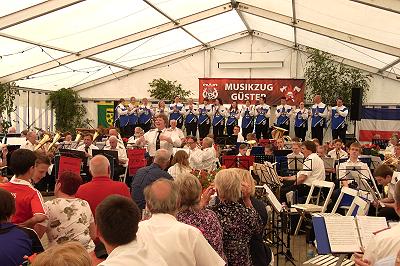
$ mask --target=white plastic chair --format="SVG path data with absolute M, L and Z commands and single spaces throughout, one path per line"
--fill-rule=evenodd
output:
M 356 207 L 358 207 L 357 211 L 355 215 L 359 216 L 363 216 L 367 215 L 369 209 L 370 203 L 362 198 L 358 196 L 356 196 L 350 206 L 346 215 L 348 216 L 352 215 Z
M 351 204 L 354 200 L 355 196 L 356 198 L 358 194 L 358 191 L 350 188 L 348 187 L 342 187 L 341 190 L 340 194 L 335 204 L 333 209 L 332 209 L 331 213 L 336 213 L 338 208 L 343 208 L 348 209 Z M 348 195 L 353 197 L 353 201 L 347 206 L 340 205 L 344 196 L 344 195 Z

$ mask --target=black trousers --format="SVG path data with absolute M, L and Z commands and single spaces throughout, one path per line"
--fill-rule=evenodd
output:
M 185 124 L 185 125 L 187 136 L 196 136 L 197 134 L 197 122 L 191 122 L 193 123 L 189 123 Z
M 305 141 L 305 139 L 307 131 L 307 127 L 296 127 L 294 128 L 295 130 L 295 136 L 299 138 L 303 141 Z
M 316 138 L 319 140 L 320 144 L 323 144 L 323 126 L 318 124 L 314 127 L 312 127 L 312 137 L 313 139 Z
M 288 130 L 286 131 L 285 131 L 284 135 L 289 135 L 290 124 L 282 124 L 280 125 L 277 126 L 281 128 Z
M 207 124 L 205 121 L 203 124 L 199 124 L 198 126 L 199 132 L 199 138 L 202 139 L 206 137 L 209 133 L 210 129 L 210 124 Z
M 151 128 L 151 121 L 146 122 L 148 123 L 142 124 L 144 123 L 139 124 L 139 126 L 143 129 L 145 133 L 148 132 Z
M 183 119 L 178 119 L 177 122 L 177 128 L 182 129 L 183 125 Z
M 269 123 L 268 123 L 264 125 L 262 124 L 256 124 L 255 126 L 256 138 L 259 139 L 264 138 L 262 139 L 267 139 L 268 137 L 268 128 Z
M 286 195 L 287 192 L 293 191 L 298 194 L 294 198 L 295 202 L 297 197 L 299 202 L 297 203 L 303 203 L 305 202 L 311 187 L 303 184 L 298 185 L 297 183 L 296 185 L 296 181 L 284 181 L 284 183 L 280 190 L 280 202 L 287 202 Z
M 247 128 L 242 128 L 242 134 L 244 138 L 245 142 L 247 138 L 247 136 L 249 133 L 253 133 L 253 126 L 251 125 Z
M 224 134 L 225 125 L 221 124 L 223 125 L 219 125 L 213 126 L 213 131 L 214 139 L 215 139 L 220 136 L 223 136 Z
M 347 127 L 345 125 L 345 127 L 337 129 L 332 129 L 332 139 L 334 140 L 340 138 L 344 143 L 345 141 L 346 135 L 346 131 Z

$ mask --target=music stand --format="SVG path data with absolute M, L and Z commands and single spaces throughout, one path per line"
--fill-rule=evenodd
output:
M 323 157 L 325 158 L 320 158 L 323 160 L 324 164 L 325 172 L 327 169 L 331 169 L 330 170 L 335 168 L 335 159 L 333 158 L 327 157 Z
M 224 135 L 216 137 L 216 144 L 222 146 L 235 146 L 237 142 L 237 135 Z
M 264 154 L 264 149 L 266 149 L 262 146 L 254 146 L 256 147 L 252 147 L 250 153 L 250 155 L 260 155 Z
M 109 161 L 110 165 L 110 169 L 111 171 L 110 176 L 113 177 L 114 175 L 114 168 L 116 163 L 118 163 L 118 151 L 110 150 L 94 150 L 93 148 L 92 152 L 92 156 L 101 155 L 105 156 Z
M 273 155 L 257 154 L 255 156 L 254 154 L 256 164 L 257 163 L 264 164 L 265 161 L 267 161 L 271 163 L 274 163 L 275 159 Z
M 303 170 L 304 160 L 305 159 L 303 155 L 294 155 L 289 154 L 287 157 L 288 161 L 288 170 L 295 171 L 299 171 Z
M 222 156 L 222 161 L 226 168 L 240 168 L 244 169 L 249 170 L 252 165 L 253 167 L 254 160 L 254 156 L 238 156 L 224 155 L 226 156 Z
M 85 152 L 76 150 L 64 149 L 59 149 L 54 159 L 55 164 L 54 168 L 55 177 L 58 178 L 59 172 L 59 165 L 61 156 L 69 157 L 74 158 L 80 159 L 82 161 L 86 159 Z
M 275 150 L 274 153 L 275 157 L 285 157 L 293 152 L 291 151 L 293 150 L 288 149 L 284 149 L 282 150 Z

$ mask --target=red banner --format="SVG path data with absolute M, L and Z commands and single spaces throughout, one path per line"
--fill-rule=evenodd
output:
M 127 155 L 129 160 L 128 164 L 129 176 L 131 176 L 135 175 L 135 174 L 138 169 L 147 165 L 147 161 L 145 158 L 145 154 L 146 150 L 144 149 L 128 149 L 127 151 Z
M 61 156 L 59 160 L 58 177 L 64 172 L 69 171 L 77 174 L 80 175 L 81 163 L 81 159 L 77 158 L 69 157 L 65 156 Z
M 304 100 L 304 91 L 305 79 L 252 79 L 230 78 L 199 78 L 199 103 L 202 103 L 203 99 L 206 98 L 212 99 L 221 98 L 224 104 L 229 104 L 233 101 L 236 101 L 240 104 L 244 104 L 248 99 L 253 104 L 262 97 L 265 96 L 267 105 L 279 105 L 281 97 L 286 97 L 288 105 L 297 105 Z

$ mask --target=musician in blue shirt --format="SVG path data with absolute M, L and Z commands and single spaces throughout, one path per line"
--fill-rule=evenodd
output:
M 268 138 L 267 134 L 268 134 L 269 127 L 270 107 L 270 106 L 265 103 L 266 99 L 265 95 L 264 97 L 261 97 L 259 101 L 259 105 L 257 105 L 255 111 L 256 115 L 255 122 L 255 126 L 256 138 L 259 139 L 263 138 L 266 139 Z
M 183 122 L 184 106 L 180 101 L 180 97 L 178 96 L 176 96 L 174 102 L 175 103 L 170 104 L 170 109 L 169 114 L 170 112 L 169 120 L 176 120 L 177 122 L 177 127 L 181 129 L 183 125 Z
M 226 110 L 223 104 L 222 99 L 218 98 L 217 98 L 213 107 L 212 116 L 213 134 L 215 139 L 220 136 L 224 135 L 225 123 Z
M 138 110 L 139 118 L 139 123 L 140 127 L 145 131 L 143 132 L 147 132 L 150 130 L 152 121 L 152 118 L 154 114 L 154 112 L 151 107 L 151 106 L 148 102 L 147 98 L 143 98 L 142 101 L 142 106 L 141 104 Z
M 228 116 L 226 124 L 227 134 L 228 135 L 230 136 L 233 135 L 233 130 L 236 125 L 238 125 L 238 120 L 240 116 L 240 113 L 238 108 L 237 101 L 233 101 L 228 111 Z
M 308 127 L 308 118 L 309 114 L 308 109 L 307 110 L 304 106 L 304 102 L 302 102 L 298 105 L 300 106 L 295 110 L 295 127 L 294 125 L 295 132 L 295 136 L 301 139 L 301 141 L 305 141 L 306 131 L 307 133 Z
M 276 122 L 276 126 L 283 128 L 287 130 L 284 134 L 287 135 L 289 134 L 290 122 L 290 118 L 292 114 L 292 106 L 288 105 L 286 102 L 286 97 L 282 97 L 281 100 L 281 105 L 278 105 L 275 113 L 277 118 Z
M 320 144 L 323 144 L 323 129 L 326 125 L 326 121 L 325 120 L 328 114 L 327 110 L 327 106 L 321 101 L 321 96 L 319 95 L 315 95 L 314 100 L 314 104 L 311 108 L 311 116 L 312 114 L 311 122 L 312 136 L 313 140 L 314 138 L 318 139 Z
M 199 138 L 202 139 L 206 137 L 209 133 L 211 125 L 210 119 L 212 111 L 212 105 L 210 104 L 209 103 L 207 98 L 204 98 L 203 103 L 204 104 L 199 105 L 199 110 L 198 108 L 199 114 L 198 124 L 199 134 Z
M 194 136 L 194 138 L 197 134 L 197 130 L 198 118 L 199 113 L 197 109 L 197 106 L 193 103 L 193 99 L 189 99 L 187 105 L 186 105 L 184 110 L 185 112 L 185 125 L 187 136 Z
M 255 111 L 249 100 L 248 99 L 245 103 L 245 106 L 243 106 L 241 111 L 242 121 L 242 134 L 245 140 L 246 139 L 248 138 L 246 138 L 248 134 L 253 132 L 254 126 L 254 119 Z
M 346 126 L 345 120 L 348 114 L 348 109 L 343 104 L 343 99 L 339 97 L 336 100 L 337 105 L 334 107 L 332 107 L 331 117 L 332 137 L 333 139 L 337 139 L 339 138 L 344 141 L 346 136 L 347 124 Z
M 126 130 L 127 132 L 126 128 L 128 125 L 129 121 L 128 110 L 125 106 L 125 101 L 122 97 L 119 101 L 119 103 L 116 107 L 115 109 L 115 113 L 114 117 L 115 117 L 114 123 L 115 127 L 119 128 L 121 133 L 125 136 Z

